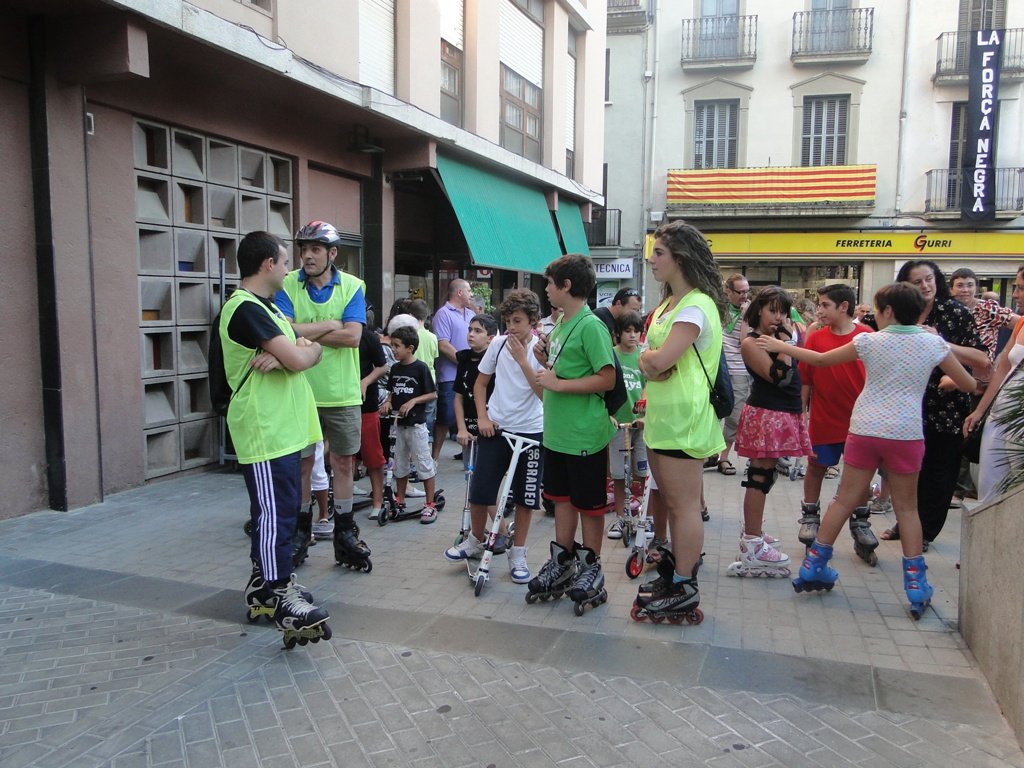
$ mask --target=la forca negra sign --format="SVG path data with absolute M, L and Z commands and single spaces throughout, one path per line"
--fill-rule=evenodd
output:
M 994 220 L 996 211 L 995 177 L 996 173 L 996 129 L 998 118 L 998 87 L 1001 57 L 1001 41 L 1004 30 L 984 30 L 971 33 L 969 58 L 966 144 L 962 160 L 961 218 L 973 221 Z

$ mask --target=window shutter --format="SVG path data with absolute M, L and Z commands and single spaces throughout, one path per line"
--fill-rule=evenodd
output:
M 395 93 L 395 0 L 360 0 L 359 13 L 359 76 L 360 82 L 391 95 Z

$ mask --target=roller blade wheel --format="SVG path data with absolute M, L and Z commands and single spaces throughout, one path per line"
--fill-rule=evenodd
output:
M 698 625 L 702 623 L 704 619 L 704 614 L 698 607 L 689 612 L 681 614 L 666 616 L 657 616 L 649 614 L 635 602 L 629 614 L 633 620 L 637 622 L 642 622 L 648 620 L 657 624 L 663 623 L 666 619 L 672 624 L 679 625 L 685 622 L 690 625 Z
M 834 583 L 819 581 L 808 581 L 798 578 L 792 581 L 793 586 L 796 593 L 809 592 L 831 591 L 834 587 Z
M 621 541 L 624 548 L 632 548 L 637 534 L 636 529 L 633 525 L 628 524 L 623 525 Z
M 482 591 L 483 587 L 487 580 L 486 575 L 482 573 L 478 573 L 475 580 L 474 589 L 474 596 L 479 597 Z
M 274 609 L 261 606 L 251 606 L 247 608 L 246 616 L 246 620 L 250 623 L 254 624 L 258 622 L 261 616 L 265 618 L 269 622 L 273 622 L 273 617 Z
M 626 574 L 630 579 L 634 579 L 640 576 L 644 571 L 644 559 L 641 558 L 639 552 L 634 551 L 627 560 L 625 568 Z
M 567 590 L 561 590 L 563 591 L 551 592 L 535 593 L 527 592 L 525 598 L 527 603 L 532 605 L 538 601 L 545 602 L 554 599 L 559 599 L 564 595 Z
M 587 606 L 595 608 L 607 601 L 607 590 L 603 589 L 594 597 L 574 602 L 574 612 L 577 617 L 583 617 Z
M 250 537 L 252 536 L 253 524 L 251 519 L 246 521 L 243 525 L 243 530 L 246 535 Z
M 337 564 L 341 565 L 349 569 L 361 571 L 369 574 L 372 570 L 372 560 L 368 557 L 366 558 L 336 560 Z
M 878 562 L 877 554 L 872 550 L 862 546 L 855 545 L 855 554 L 870 566 L 873 567 L 877 566 Z
M 284 630 L 284 648 L 291 651 L 296 645 L 305 646 L 310 642 L 317 643 L 322 639 L 327 640 L 331 639 L 332 633 L 329 627 L 325 622 L 317 625 L 300 630 Z

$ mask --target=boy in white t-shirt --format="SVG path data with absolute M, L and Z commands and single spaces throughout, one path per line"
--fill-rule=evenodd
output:
M 532 351 L 538 340 L 533 331 L 540 318 L 540 301 L 535 293 L 524 288 L 511 291 L 499 308 L 507 333 L 491 343 L 479 364 L 479 372 L 473 387 L 477 413 L 478 442 L 476 462 L 470 489 L 471 532 L 463 542 L 448 549 L 444 555 L 449 561 L 458 562 L 481 556 L 488 513 L 496 504 L 498 488 L 511 463 L 512 452 L 506 440 L 496 433 L 497 429 L 541 441 L 543 431 L 543 390 L 536 381 L 535 373 L 542 368 Z M 529 449 L 520 459 L 512 488 L 516 511 L 513 546 L 507 551 L 512 582 L 525 585 L 532 578 L 526 561 L 527 551 L 526 542 L 533 510 L 539 508 L 542 477 L 542 448 Z M 493 392 L 488 396 L 488 385 L 494 379 Z
M 919 290 L 909 283 L 894 283 L 879 290 L 874 296 L 879 333 L 857 335 L 852 342 L 825 353 L 790 347 L 771 337 L 761 335 L 756 344 L 770 352 L 783 350 L 797 360 L 819 367 L 862 360 L 866 371 L 866 385 L 855 403 L 845 448 L 843 482 L 821 521 L 816 540 L 809 550 L 793 586 L 797 592 L 831 590 L 839 574 L 829 566 L 834 542 L 857 506 L 866 498 L 876 469 L 886 468 L 903 551 L 904 582 L 913 617 L 919 619 L 934 593 L 925 576 L 922 530 L 917 508 L 917 485 L 924 449 L 921 402 L 931 373 L 937 365 L 963 391 L 973 391 L 976 382 L 951 353 L 949 346 L 942 338 L 917 324 L 926 304 Z

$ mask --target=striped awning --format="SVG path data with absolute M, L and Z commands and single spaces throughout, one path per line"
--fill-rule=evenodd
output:
M 783 167 L 695 170 L 668 170 L 667 206 L 749 205 L 766 206 L 832 203 L 837 204 L 861 204 L 872 203 L 875 197 L 876 165 L 855 165 L 851 166 Z

